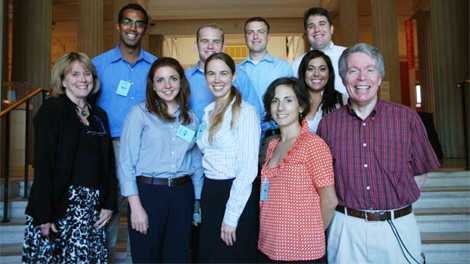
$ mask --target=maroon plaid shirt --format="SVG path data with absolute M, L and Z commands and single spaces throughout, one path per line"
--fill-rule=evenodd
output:
M 428 140 L 424 125 L 415 111 L 407 107 L 381 100 L 379 98 L 373 112 L 364 120 L 358 117 L 349 104 L 326 116 L 321 120 L 318 130 L 318 135 L 322 137 L 331 149 L 335 173 L 335 185 L 340 205 L 355 209 L 370 210 L 386 210 L 398 208 L 411 204 L 419 198 L 420 192 L 414 180 L 414 175 L 421 175 L 437 169 L 440 165 L 436 156 Z

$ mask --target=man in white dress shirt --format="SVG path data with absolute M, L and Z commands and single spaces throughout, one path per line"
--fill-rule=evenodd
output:
M 344 50 L 347 48 L 335 45 L 332 41 L 332 35 L 334 31 L 333 20 L 331 15 L 327 10 L 320 7 L 313 7 L 306 11 L 304 18 L 304 22 L 305 34 L 308 40 L 311 45 L 311 49 L 320 50 L 330 57 L 334 68 L 335 76 L 335 89 L 341 93 L 348 94 L 344 85 L 343 85 L 341 77 L 339 76 L 338 65 L 339 58 Z M 295 59 L 291 64 L 295 77 L 298 77 L 298 72 L 299 66 L 305 54 Z

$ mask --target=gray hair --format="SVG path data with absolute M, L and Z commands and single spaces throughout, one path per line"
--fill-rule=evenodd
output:
M 366 54 L 373 59 L 377 60 L 377 64 L 379 76 L 382 79 L 385 75 L 385 69 L 383 57 L 381 53 L 374 47 L 364 43 L 360 43 L 355 45 L 344 50 L 342 54 L 339 59 L 339 74 L 344 81 L 346 74 L 347 68 L 346 63 L 348 57 L 354 53 L 361 52 Z

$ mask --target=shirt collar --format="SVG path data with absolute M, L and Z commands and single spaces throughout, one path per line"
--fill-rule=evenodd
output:
M 327 49 L 328 51 L 332 50 L 335 45 L 334 44 L 332 40 L 328 48 Z M 311 47 L 310 50 L 313 50 L 313 47 Z M 326 52 L 325 50 L 324 54 Z
M 199 69 L 200 63 L 200 61 L 198 61 L 195 67 L 188 69 L 189 74 L 191 75 L 189 76 L 192 76 L 198 72 L 202 73 L 203 75 L 204 73 L 203 71 Z
M 260 62 L 265 61 L 273 63 L 274 61 L 274 57 L 269 54 L 269 52 L 267 52 L 263 59 L 258 62 Z M 240 63 L 241 64 L 239 65 L 244 64 L 247 62 L 253 62 L 252 58 L 251 60 L 251 55 L 248 55 L 247 59 Z
M 374 107 L 374 108 L 369 116 L 375 116 L 379 114 L 381 109 L 382 104 L 382 100 L 381 100 L 379 95 L 377 95 L 377 101 L 375 106 Z M 347 109 L 349 114 L 353 115 L 355 117 L 356 115 L 355 110 L 351 107 L 350 100 L 352 99 L 348 98 Z
M 112 52 L 110 58 L 110 62 L 115 62 L 119 60 L 123 60 L 124 59 L 121 52 L 119 48 L 119 44 L 114 48 L 114 52 Z M 138 59 L 135 61 L 145 60 L 147 63 L 152 64 L 153 62 L 152 58 L 145 53 L 142 47 L 140 47 L 140 53 Z

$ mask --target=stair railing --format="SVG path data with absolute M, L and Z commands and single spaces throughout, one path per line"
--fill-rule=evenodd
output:
M 24 198 L 27 198 L 28 196 L 29 159 L 29 115 L 30 99 L 31 99 L 38 94 L 42 94 L 42 103 L 45 99 L 49 92 L 50 91 L 40 88 L 38 88 L 15 103 L 10 106 L 6 109 L 0 112 L 0 118 L 3 118 L 5 115 L 5 122 L 6 126 L 5 133 L 4 177 L 4 212 L 2 222 L 9 222 L 8 212 L 9 194 L 9 167 L 10 135 L 10 113 L 15 109 L 24 103 L 26 104 L 25 121 L 25 156 L 24 179 Z

